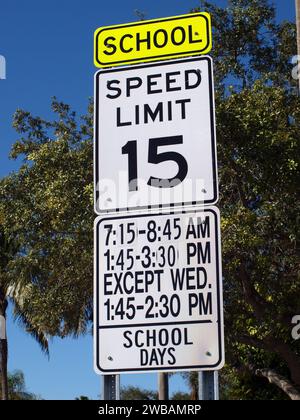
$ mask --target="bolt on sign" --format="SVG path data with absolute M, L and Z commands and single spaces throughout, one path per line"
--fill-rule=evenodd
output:
M 222 287 L 219 210 L 214 207 L 203 209 L 164 213 L 98 217 L 95 222 L 95 260 L 94 321 L 95 368 L 98 373 L 107 374 L 149 371 L 212 370 L 220 369 L 224 362 Z
M 137 22 L 125 24 L 101 27 L 96 30 L 94 36 L 94 63 L 96 67 L 108 67 L 152 61 L 203 54 L 207 54 L 212 49 L 212 35 L 210 15 L 204 12 L 171 17 Z
M 207 56 L 179 59 L 120 68 L 100 70 L 95 74 L 95 116 L 94 120 L 95 152 L 95 213 L 123 211 L 159 207 L 163 207 L 199 204 L 214 204 L 218 199 L 213 77 L 212 60 Z

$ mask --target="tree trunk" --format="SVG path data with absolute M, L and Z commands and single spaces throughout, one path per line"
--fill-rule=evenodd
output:
M 260 369 L 256 370 L 256 375 L 261 377 L 265 377 L 271 383 L 275 385 L 285 392 L 290 398 L 292 400 L 300 400 L 300 392 L 295 388 L 291 382 L 284 377 L 280 375 L 274 371 L 270 369 Z
M 8 379 L 7 370 L 8 352 L 8 348 L 6 330 L 6 309 L 8 304 L 4 294 L 0 289 L 0 370 L 1 380 L 2 400 L 8 400 Z
M 192 388 L 191 393 L 191 397 L 190 397 L 192 401 L 194 401 L 198 400 L 198 388 Z
M 8 352 L 7 339 L 1 339 L 0 342 L 1 342 L 0 346 L 1 350 L 0 360 L 1 366 L 1 380 L 2 396 L 2 400 L 8 400 L 8 387 L 7 366 L 7 358 Z
M 169 380 L 168 373 L 158 373 L 158 399 L 161 400 L 168 400 L 169 398 Z

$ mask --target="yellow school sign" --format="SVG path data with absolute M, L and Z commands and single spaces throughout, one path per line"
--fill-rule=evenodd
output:
M 103 27 L 98 28 L 95 32 L 94 37 L 94 62 L 97 67 L 108 67 L 167 59 L 181 57 L 204 54 L 208 53 L 212 47 L 211 24 L 210 15 L 207 13 L 195 13 L 191 14 L 137 22 L 126 24 Z

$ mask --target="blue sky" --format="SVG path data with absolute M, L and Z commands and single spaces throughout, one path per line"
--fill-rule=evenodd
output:
M 52 95 L 69 104 L 80 114 L 85 112 L 88 98 L 93 95 L 93 75 L 96 70 L 93 64 L 93 33 L 96 27 L 127 22 L 136 20 L 135 9 L 143 11 L 148 19 L 186 13 L 200 3 L 196 0 L 125 0 L 110 2 L 95 0 L 2 0 L 0 11 L 0 54 L 6 58 L 7 66 L 7 80 L 0 80 L 0 176 L 4 176 L 18 167 L 18 163 L 8 159 L 9 150 L 17 137 L 11 126 L 12 116 L 17 108 L 25 109 L 35 114 L 46 118 L 51 116 L 49 109 Z M 28 389 L 39 394 L 46 399 L 73 399 L 79 395 L 87 395 L 96 399 L 100 392 L 100 378 L 92 370 L 92 339 L 90 335 L 77 340 L 67 339 L 62 340 L 54 339 L 50 348 L 50 361 L 42 354 L 37 344 L 9 319 L 8 326 L 9 350 L 9 370 L 20 369 L 25 373 Z M 156 389 L 157 380 L 156 375 L 141 375 L 122 375 L 122 385 L 138 385 L 145 388 Z M 275 0 L 279 20 L 288 19 L 294 20 L 294 0 Z M 175 376 L 171 381 L 171 391 L 187 390 L 181 378 Z M 219 0 L 214 2 L 225 6 L 226 0 Z

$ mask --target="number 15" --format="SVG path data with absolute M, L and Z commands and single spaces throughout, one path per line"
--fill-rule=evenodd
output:
M 168 161 L 174 161 L 178 166 L 178 172 L 173 178 L 159 178 L 151 176 L 147 183 L 150 186 L 158 188 L 172 188 L 181 183 L 186 178 L 188 171 L 188 165 L 186 160 L 180 153 L 172 151 L 158 153 L 158 147 L 183 144 L 183 135 L 175 136 L 152 138 L 149 139 L 148 158 L 148 163 L 157 164 Z M 122 148 L 122 155 L 128 155 L 128 173 L 129 191 L 138 191 L 138 185 L 137 181 L 138 175 L 137 152 L 137 140 L 133 140 L 127 142 Z

